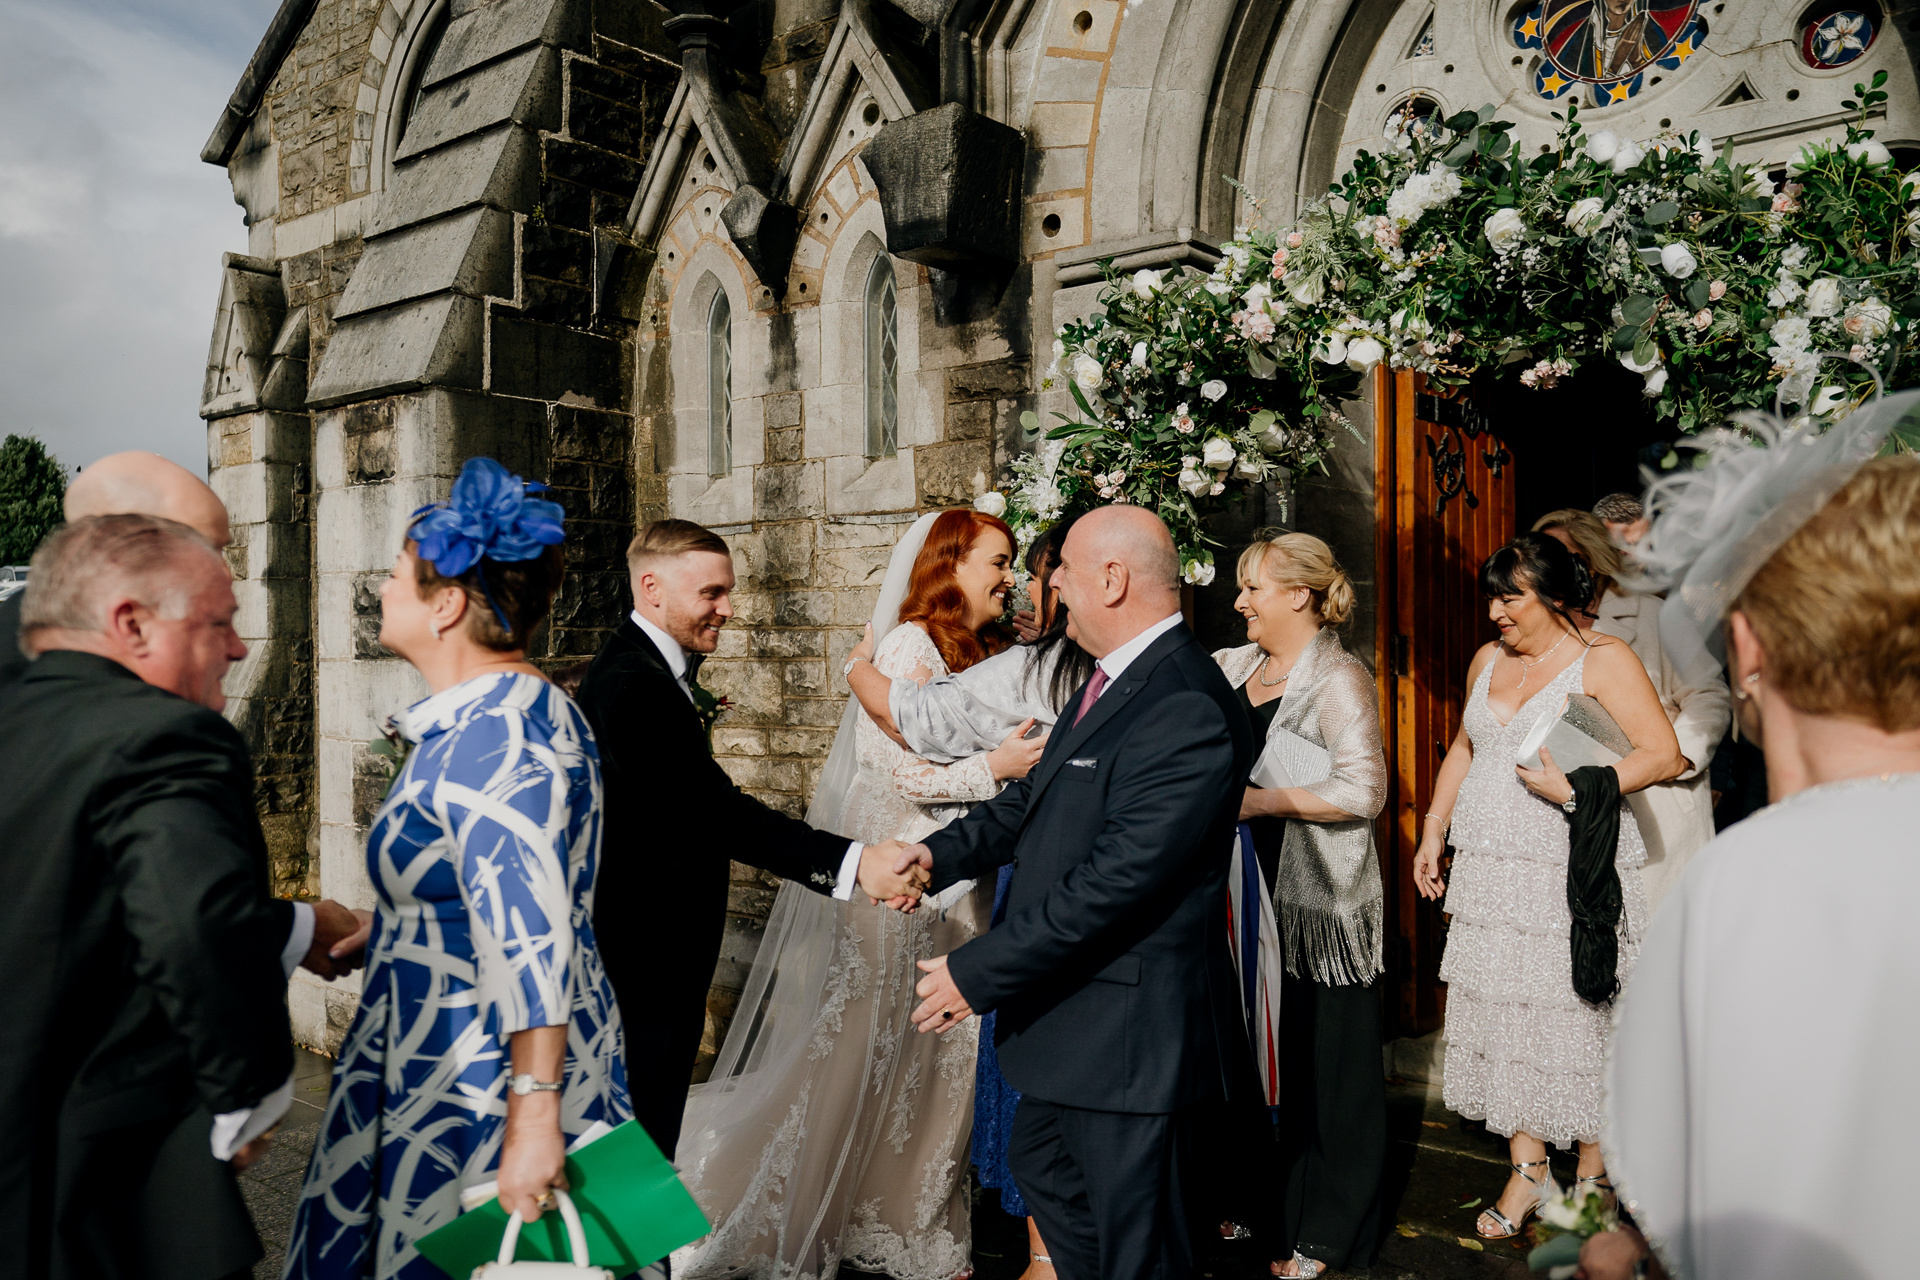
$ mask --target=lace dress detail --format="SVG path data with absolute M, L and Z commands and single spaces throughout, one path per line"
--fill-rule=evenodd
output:
M 826 998 L 806 1049 L 772 1087 L 762 1126 L 746 1125 L 715 1145 L 682 1143 L 686 1184 L 716 1227 L 711 1237 L 674 1258 L 679 1280 L 743 1276 L 758 1280 L 828 1280 L 844 1265 L 905 1280 L 949 1280 L 970 1265 L 970 1219 L 965 1184 L 980 1019 L 971 1019 L 944 1035 L 919 1035 L 910 1022 L 921 960 L 948 953 L 987 927 L 992 887 L 976 887 L 945 911 L 904 915 L 865 902 L 831 904 L 834 935 Z M 940 766 L 909 753 L 884 736 L 863 713 L 856 728 L 860 772 L 845 809 L 850 835 L 865 842 L 925 837 L 999 790 L 983 755 Z M 931 639 L 915 625 L 897 626 L 875 653 L 875 665 L 888 676 L 904 677 L 923 664 L 937 677 L 948 671 Z
M 1573 991 L 1566 889 L 1570 831 L 1562 810 L 1527 791 L 1513 770 L 1520 746 L 1546 701 L 1581 690 L 1585 654 L 1521 705 L 1509 724 L 1502 726 L 1486 701 L 1493 663 L 1487 664 L 1469 697 L 1462 721 L 1473 745 L 1472 765 L 1459 793 L 1448 838 L 1455 853 L 1444 909 L 1452 916 L 1439 976 L 1447 985 L 1444 1099 L 1446 1107 L 1507 1137 L 1520 1130 L 1561 1147 L 1598 1138 L 1602 1123 L 1601 1074 L 1612 1021 L 1612 1007 L 1585 1002 Z M 1631 976 L 1645 919 L 1645 899 L 1640 870 L 1646 850 L 1630 808 L 1622 799 L 1616 863 L 1624 890 L 1617 973 L 1623 986 Z

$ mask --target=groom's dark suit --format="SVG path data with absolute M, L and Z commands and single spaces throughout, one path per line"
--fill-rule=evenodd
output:
M 706 995 L 718 959 L 728 899 L 730 858 L 761 867 L 826 895 L 833 891 L 850 842 L 775 811 L 740 790 L 713 758 L 698 713 L 646 633 L 628 618 L 602 648 L 582 682 L 578 701 L 594 729 L 602 764 L 605 801 L 604 834 L 593 918 L 601 956 L 618 1000 L 626 1039 L 629 1085 L 636 1117 L 670 1158 L 675 1151 L 692 1070 L 704 1026 Z
M 1252 731 L 1225 678 L 1183 624 L 1176 624 L 1133 660 L 1075 724 L 1086 690 L 1075 693 L 1033 773 L 925 841 L 933 853 L 933 890 L 1017 860 L 1002 924 L 950 954 L 949 974 L 976 1013 L 998 1010 L 997 1042 L 1003 1073 L 1023 1094 L 1009 1151 L 1012 1170 L 1063 1280 L 1185 1279 L 1192 1260 L 1179 1189 L 1183 1112 L 1221 1086 L 1223 1053 L 1239 1030 L 1227 937 L 1225 881 L 1235 822 L 1254 751 Z

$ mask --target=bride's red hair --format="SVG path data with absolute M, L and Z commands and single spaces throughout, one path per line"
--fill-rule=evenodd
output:
M 967 627 L 967 601 L 957 579 L 957 568 L 986 529 L 996 530 L 1006 537 L 1010 555 L 1018 543 L 1005 521 L 969 508 L 955 508 L 942 513 L 929 528 L 924 544 L 915 561 L 905 599 L 899 611 L 899 622 L 921 622 L 934 642 L 950 672 L 957 673 L 1010 646 L 1011 637 L 998 621 L 989 624 L 976 633 Z

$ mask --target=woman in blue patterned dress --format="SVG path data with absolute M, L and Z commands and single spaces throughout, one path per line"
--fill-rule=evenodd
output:
M 488 458 L 465 467 L 448 502 L 418 511 L 382 593 L 381 642 L 420 671 L 432 694 L 395 718 L 412 750 L 371 828 L 367 866 L 379 900 L 360 1006 L 339 1058 L 320 1140 L 309 1169 L 283 1274 L 287 1278 L 440 1280 L 442 1272 L 415 1252 L 418 1239 L 459 1216 L 461 1189 L 497 1178 L 502 1206 L 536 1219 L 563 1181 L 564 1152 L 576 1139 L 630 1118 L 619 1014 L 597 954 L 590 918 L 601 831 L 601 777 L 596 745 L 581 711 L 525 659 L 527 637 L 548 614 L 563 564 L 561 508 L 526 496 L 529 487 Z

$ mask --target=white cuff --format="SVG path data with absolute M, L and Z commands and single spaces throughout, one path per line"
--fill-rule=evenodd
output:
M 285 977 L 289 979 L 311 948 L 316 924 L 315 912 L 311 904 L 297 902 L 292 904 L 294 911 L 293 923 L 281 955 L 281 961 Z
M 283 1118 L 291 1104 L 294 1081 L 291 1073 L 286 1082 L 253 1107 L 216 1115 L 210 1134 L 212 1155 L 223 1163 Z M 309 908 L 307 932 L 311 933 L 311 912 Z
M 832 895 L 835 899 L 843 901 L 852 901 L 854 891 L 858 885 L 858 875 L 861 857 L 865 846 L 862 842 L 855 841 L 850 843 L 847 853 L 843 859 L 834 891 Z

